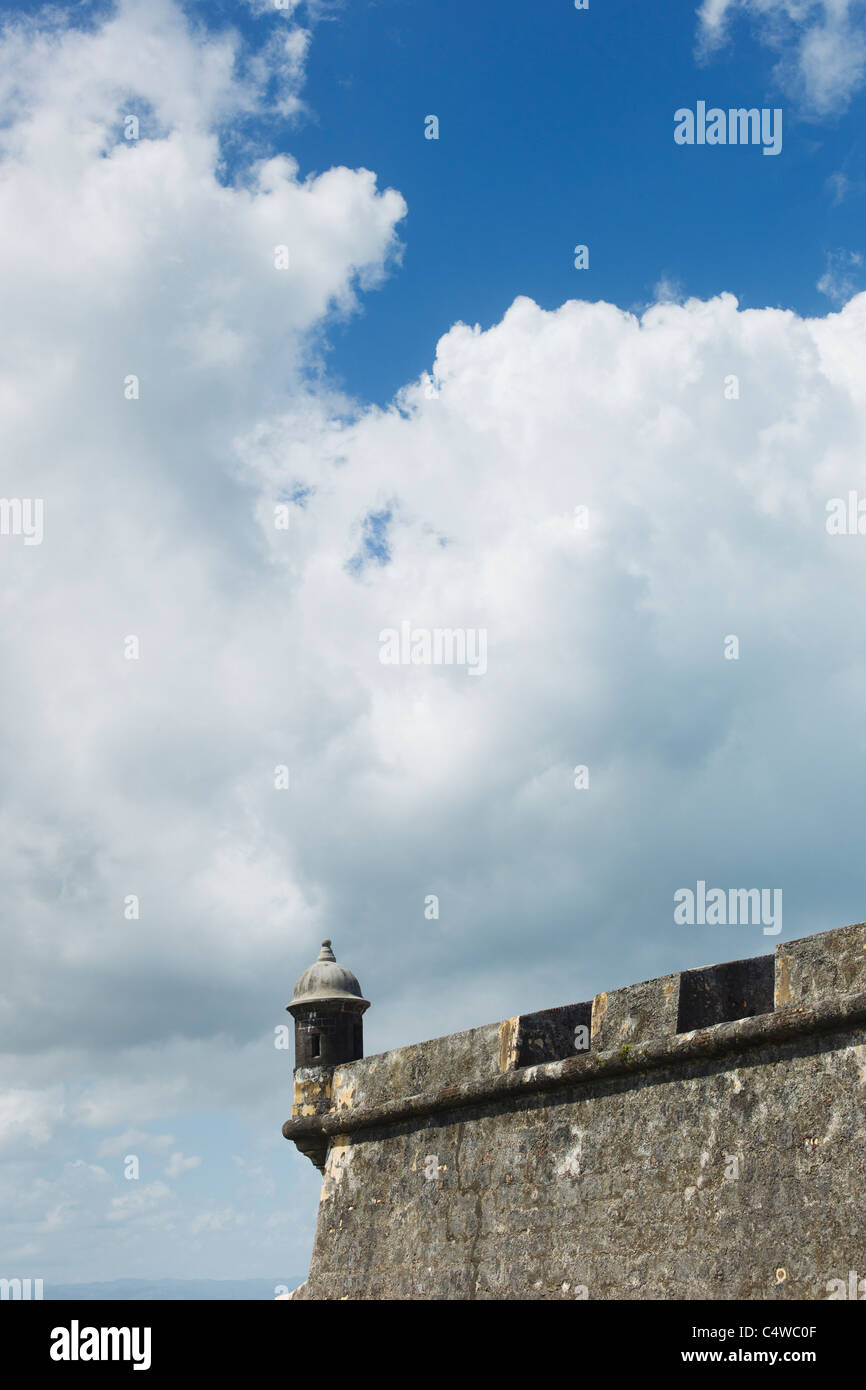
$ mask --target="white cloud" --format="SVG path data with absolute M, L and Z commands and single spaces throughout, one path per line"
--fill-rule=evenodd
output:
M 155 1134 L 131 1128 L 118 1135 L 107 1137 L 98 1145 L 97 1152 L 100 1157 L 122 1157 L 130 1153 L 163 1153 L 175 1142 L 171 1134 Z
M 200 1167 L 202 1162 L 201 1156 L 192 1156 L 186 1157 L 180 1152 L 175 1152 L 170 1157 L 169 1161 L 164 1170 L 164 1175 L 171 1180 L 177 1178 Z
M 171 1225 L 177 1215 L 177 1195 L 162 1181 L 158 1180 L 148 1184 L 129 1182 L 123 1195 L 110 1198 L 106 1214 L 107 1221 L 118 1224 L 145 1222 L 149 1224 Z
M 658 303 L 682 302 L 685 296 L 682 284 L 678 279 L 667 274 L 663 274 L 659 279 L 653 290 L 653 300 Z
M 853 183 L 844 171 L 840 170 L 831 174 L 827 179 L 825 185 L 831 195 L 831 199 L 834 206 L 842 203 L 851 191 Z
M 26 1151 L 47 1144 L 54 1134 L 56 1128 L 63 1118 L 63 1107 L 59 1087 L 41 1088 L 17 1087 L 0 1092 L 0 1151 L 8 1156 L 19 1151 Z
M 246 1219 L 244 1213 L 230 1208 L 206 1210 L 198 1214 L 191 1223 L 190 1230 L 192 1236 L 197 1236 L 204 1232 L 211 1233 L 221 1233 L 244 1225 Z
M 746 15 L 757 38 L 779 55 L 774 75 L 790 95 L 800 99 L 811 113 L 821 116 L 845 110 L 854 94 L 862 87 L 866 73 L 866 37 L 863 0 L 704 0 L 698 11 L 700 49 L 706 57 L 729 39 L 732 20 L 738 15 Z
M 280 16 L 284 18 L 289 17 L 304 4 L 304 0 L 245 0 L 250 8 L 257 14 L 264 14 Z M 314 0 L 309 0 L 307 7 L 308 11 L 314 11 L 320 9 L 322 5 L 317 5 Z
M 200 44 L 172 6 L 127 4 L 94 35 L 61 31 L 37 42 L 13 27 L 2 56 L 18 76 L 0 105 L 6 152 L 0 202 L 6 249 L 0 299 L 11 386 L 4 405 L 5 495 L 40 493 L 48 518 L 43 561 L 7 548 L 8 657 L 18 657 L 8 713 L 26 715 L 18 755 L 27 768 L 2 823 L 5 865 L 18 881 L 17 920 L 29 922 L 15 967 L 20 1012 L 5 1004 L 5 1026 L 40 1028 L 41 974 L 48 956 L 64 980 L 70 970 L 91 976 L 102 1002 L 94 1013 L 67 995 L 55 1025 L 109 1026 L 117 1045 L 129 1037 L 130 1016 L 106 981 L 169 965 L 166 980 L 136 994 L 161 1037 L 166 1007 L 175 1029 L 187 1026 L 177 1011 L 215 938 L 224 940 L 225 988 L 250 970 L 250 945 L 288 927 L 305 937 L 310 909 L 287 861 L 283 832 L 262 823 L 257 794 L 286 748 L 286 720 L 261 662 L 285 637 L 286 597 L 264 557 L 254 517 L 257 498 L 238 477 L 233 441 L 279 400 L 299 400 L 299 370 L 315 359 L 314 335 L 328 313 L 351 311 L 357 283 L 374 284 L 396 249 L 394 230 L 405 209 L 399 194 L 378 191 L 372 173 L 336 168 L 304 181 L 289 157 L 267 158 L 230 186 L 218 180 L 219 147 L 211 128 L 256 100 L 248 80 L 234 76 L 235 46 L 227 39 Z M 142 139 L 125 143 L 120 132 L 128 86 L 142 115 Z M 141 662 L 133 668 L 122 656 L 129 632 L 141 638 Z M 140 897 L 141 918 L 127 921 L 122 906 L 130 893 Z M 274 247 L 289 245 L 290 269 L 275 269 Z M 127 374 L 140 378 L 140 400 L 124 399 Z M 211 808 L 222 800 L 229 816 L 215 835 Z M 88 1122 L 115 1123 L 104 1106 Z M 285 662 L 277 684 L 292 685 Z
M 841 306 L 859 292 L 864 283 L 863 257 L 860 253 L 843 250 L 828 252 L 825 271 L 817 282 L 816 288 L 837 306 Z

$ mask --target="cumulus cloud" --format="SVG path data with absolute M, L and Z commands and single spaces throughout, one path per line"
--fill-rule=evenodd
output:
M 15 759 L 26 769 L 2 819 L 8 865 L 22 889 L 16 908 L 28 927 L 0 1009 L 0 1026 L 24 1048 L 39 1038 L 46 957 L 60 973 L 90 974 L 102 1000 L 85 1031 L 117 1043 L 143 1034 L 110 982 L 144 971 L 135 1013 L 152 1016 L 151 1036 L 201 1030 L 183 980 L 196 974 L 208 941 L 224 939 L 226 973 L 206 1009 L 216 1028 L 258 942 L 275 941 L 278 926 L 302 933 L 310 911 L 286 853 L 284 831 L 262 825 L 252 788 L 271 782 L 274 759 L 292 753 L 291 653 L 284 654 L 289 599 L 264 556 L 255 518 L 257 499 L 239 478 L 235 438 L 285 399 L 303 399 L 302 378 L 316 357 L 315 335 L 328 315 L 352 311 L 358 282 L 371 285 L 389 263 L 404 205 L 398 193 L 378 191 L 372 173 L 335 168 L 303 181 L 288 156 L 255 162 L 230 186 L 219 181 L 219 140 L 204 128 L 252 100 L 244 80 L 234 77 L 229 41 L 200 44 L 171 7 L 127 4 L 94 35 L 60 30 L 35 39 L 12 27 L 2 67 L 17 69 L 17 94 L 0 107 L 5 144 L 0 216 L 8 232 L 0 297 L 8 378 L 4 495 L 44 498 L 47 541 L 31 566 L 32 548 L 5 546 L 8 654 L 17 653 L 8 714 L 26 719 Z M 131 107 L 142 110 L 142 138 L 124 141 L 121 118 Z M 80 1004 L 58 987 L 59 1027 L 81 1015 Z M 77 763 L 48 771 L 57 739 Z M 181 876 L 150 879 L 154 852 Z M 123 660 L 128 635 L 141 644 L 137 665 Z M 238 744 L 224 736 L 242 707 Z M 277 269 L 274 249 L 286 247 L 290 265 Z M 189 113 L 177 92 L 201 94 Z M 280 663 L 276 687 L 261 661 Z M 129 54 L 145 48 L 151 59 L 135 65 Z
M 846 110 L 853 95 L 862 87 L 866 70 L 866 9 L 861 0 L 704 0 L 698 10 L 700 50 L 707 56 L 729 40 L 732 22 L 737 15 L 745 15 L 758 39 L 779 55 L 775 71 L 776 78 L 790 94 L 800 99 L 811 113 L 822 116 Z

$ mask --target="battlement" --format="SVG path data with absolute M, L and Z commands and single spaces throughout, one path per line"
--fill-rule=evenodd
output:
M 587 1186 L 574 1180 L 573 1135 L 581 1134 L 581 1150 L 602 1146 L 619 1173 L 634 1168 L 634 1144 L 651 1131 L 678 1157 L 671 1167 L 672 1191 L 678 1191 L 675 1225 L 682 1224 L 683 1191 L 699 1192 L 707 1162 L 707 1129 L 735 1129 L 719 1151 L 731 1155 L 751 1146 L 744 1097 L 762 1106 L 766 1170 L 779 1178 L 778 1132 L 792 1121 L 791 1109 L 809 1111 L 808 1136 L 858 1133 L 866 1079 L 866 923 L 778 944 L 774 953 L 677 973 L 597 994 L 593 999 L 524 1015 L 335 1066 L 298 1068 L 292 1117 L 282 1131 L 325 1172 L 312 1275 L 300 1296 L 330 1297 L 329 1287 L 351 1288 L 350 1297 L 564 1296 L 550 1290 L 549 1261 L 538 1246 L 527 1266 L 540 1271 L 543 1294 L 527 1294 L 526 1274 L 518 1276 L 524 1292 L 509 1293 L 505 1234 L 513 1223 L 504 1206 L 501 1229 L 488 1231 L 487 1246 L 500 1263 L 470 1285 L 454 1265 L 448 1205 L 463 1211 L 467 1174 L 473 1163 L 510 1189 L 536 1216 L 525 1228 L 548 1227 L 549 1210 L 563 1207 L 562 1182 L 579 1208 Z M 383 1204 L 382 1177 L 406 1192 L 413 1222 L 432 1199 L 429 1174 L 418 1189 L 419 1163 L 435 1157 L 434 1187 L 444 1223 L 423 1275 L 407 1249 L 389 1249 L 385 1231 L 354 1215 L 361 1201 Z M 572 1234 L 598 1296 L 615 1296 L 599 1273 L 610 1241 L 600 1212 L 584 1211 Z M 640 1257 L 658 1283 L 659 1292 L 631 1296 L 765 1296 L 745 1293 L 736 1255 L 742 1231 L 727 1249 L 737 1295 L 715 1288 L 676 1294 L 649 1246 Z M 364 1228 L 377 1253 L 379 1274 L 361 1287 L 337 1257 L 355 1249 L 343 1233 L 347 1226 Z M 847 1184 L 843 1205 L 847 1208 L 866 1169 L 860 1144 L 859 1158 L 847 1152 L 836 1176 Z M 719 1235 L 718 1216 L 706 1211 L 700 1237 L 711 1251 Z M 853 1227 L 846 1252 L 838 1252 L 839 1267 L 851 1268 L 852 1243 L 865 1244 Z M 829 1217 L 823 1209 L 810 1217 L 819 1245 Z M 651 1199 L 643 1194 L 642 1225 L 658 1216 Z M 647 1173 L 634 1173 L 629 1200 L 646 1187 Z M 676 1168 L 694 1166 L 693 1182 L 677 1185 Z M 474 1209 L 475 1240 L 483 1235 L 484 1218 Z M 746 1221 L 760 1224 L 761 1199 Z M 618 1188 L 609 1169 L 601 1186 Z M 821 1297 L 806 1287 L 796 1297 Z
M 692 1056 L 706 1056 L 832 1025 L 833 1020 L 857 1016 L 859 995 L 866 993 L 866 922 L 777 945 L 775 952 L 668 975 L 595 995 L 592 1000 L 552 1008 L 381 1053 L 332 1068 L 303 1067 L 296 1070 L 294 1115 L 283 1127 L 284 1136 L 295 1141 L 322 1169 L 330 1135 L 357 1131 L 394 1119 L 472 1103 L 516 1089 L 540 1090 L 617 1071 L 638 1071 Z M 512 1085 L 502 1080 L 513 1073 L 524 1073 Z

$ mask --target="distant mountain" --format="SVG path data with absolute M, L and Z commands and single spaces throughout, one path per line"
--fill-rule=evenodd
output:
M 100 1283 L 57 1284 L 45 1281 L 44 1300 L 60 1300 L 151 1301 L 160 1300 L 181 1301 L 212 1300 L 249 1301 L 274 1300 L 278 1288 L 294 1289 L 303 1282 L 304 1275 L 269 1279 L 261 1278 L 238 1280 L 196 1279 L 123 1279 Z

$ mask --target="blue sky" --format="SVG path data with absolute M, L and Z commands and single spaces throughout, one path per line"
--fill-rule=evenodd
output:
M 729 44 L 702 59 L 696 56 L 696 6 L 682 3 L 648 6 L 612 1 L 578 12 L 565 0 L 533 7 L 496 3 L 422 5 L 404 0 L 336 7 L 311 48 L 305 93 L 313 118 L 289 129 L 262 122 L 256 134 L 299 159 L 303 174 L 341 163 L 375 169 L 381 185 L 397 187 L 408 201 L 403 266 L 334 341 L 329 363 L 350 392 L 381 403 L 430 364 L 431 346 L 457 319 L 490 327 L 519 291 L 549 309 L 578 294 L 640 309 L 664 280 L 678 293 L 706 298 L 727 289 L 746 307 L 779 306 L 810 314 L 826 312 L 827 300 L 816 288 L 830 252 L 860 247 L 866 190 L 863 134 L 866 98 L 859 89 L 845 112 L 816 112 L 788 95 L 773 75 L 773 58 L 745 16 L 733 19 Z M 702 98 L 711 106 L 783 107 L 783 157 L 767 158 L 751 148 L 687 149 L 673 145 L 673 112 Z M 209 24 L 243 20 L 236 5 L 195 7 Z M 574 271 L 572 247 L 579 242 L 590 246 L 590 270 Z M 423 139 L 423 118 L 432 112 L 440 118 L 440 140 Z M 267 15 L 241 24 L 255 43 L 272 21 Z M 841 201 L 828 179 L 840 172 L 855 186 Z
M 863 531 L 856 528 L 856 498 L 866 499 L 866 305 L 863 248 L 865 7 L 748 0 L 687 5 L 296 4 L 123 0 L 116 6 L 5 6 L 0 44 L 0 413 L 4 437 L 0 497 L 44 508 L 42 533 L 2 526 L 0 877 L 6 886 L 0 1019 L 0 1215 L 10 1230 L 6 1276 L 73 1282 L 125 1277 L 302 1277 L 311 1245 L 319 1175 L 279 1134 L 291 1102 L 291 1052 L 275 1046 L 294 982 L 327 935 L 373 1002 L 364 1024 L 371 1053 L 682 969 L 771 951 L 778 941 L 863 919 Z M 783 109 L 783 150 L 676 145 L 673 113 L 698 105 Z M 681 924 L 673 895 L 699 883 L 783 893 L 783 923 Z M 428 640 L 456 629 L 485 661 L 383 660 L 383 635 L 406 626 Z M 828 509 L 855 494 L 851 533 L 830 531 Z M 589 247 L 589 269 L 574 269 L 575 245 Z

